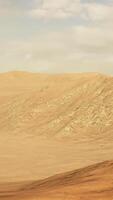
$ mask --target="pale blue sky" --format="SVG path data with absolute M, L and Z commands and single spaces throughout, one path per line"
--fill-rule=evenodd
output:
M 0 71 L 19 70 L 47 72 L 61 72 L 96 71 L 104 73 L 109 73 L 113 74 L 113 0 L 49 0 L 0 0 L 0 67 Z

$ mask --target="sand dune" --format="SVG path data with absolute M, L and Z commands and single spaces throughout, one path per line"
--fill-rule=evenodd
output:
M 71 200 L 96 200 L 112 200 L 113 198 L 113 163 L 112 161 L 109 161 L 98 164 L 84 168 L 79 170 L 73 171 L 55 176 L 41 181 L 37 181 L 33 182 L 8 185 L 5 185 L 5 188 L 2 184 L 2 190 L 0 187 L 0 199 L 9 200 L 49 200 L 53 199 L 58 200 L 66 200 L 64 199 Z M 9 193 L 9 189 L 10 187 L 10 191 Z
M 87 132 L 93 132 L 92 134 L 103 132 L 109 130 L 107 129 L 112 129 L 113 121 L 113 78 L 98 74 L 89 74 L 67 75 L 44 75 L 24 73 L 18 73 L 15 72 L 1 75 L 0 79 L 1 91 L 0 99 L 1 103 L 0 108 L 0 127 L 1 131 L 5 132 L 10 131 L 12 135 L 14 132 L 18 132 L 35 135 L 41 135 L 55 137 L 75 137 L 81 133 L 82 135 Z
M 68 171 L 74 170 L 108 160 L 113 160 L 113 79 L 112 77 L 95 73 L 71 74 L 61 74 L 54 75 L 29 73 L 25 72 L 12 72 L 8 73 L 0 74 L 0 184 L 1 182 L 0 189 L 3 188 L 3 183 L 9 182 L 10 183 L 19 183 L 24 180 L 28 183 L 32 180 L 37 180 L 44 179 L 51 176 Z

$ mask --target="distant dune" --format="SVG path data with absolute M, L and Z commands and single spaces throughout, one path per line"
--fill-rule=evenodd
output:
M 9 185 L 11 184 L 5 185 L 5 187 L 1 184 L 2 190 L 0 188 L 0 199 L 9 200 L 62 200 L 94 200 L 112 200 L 113 198 L 113 161 L 108 161 L 100 164 L 98 164 L 84 168 L 79 170 L 73 171 L 55 176 L 41 181 L 38 181 L 26 183 L 15 184 Z M 9 193 L 9 189 L 10 187 L 10 191 Z
M 0 130 L 4 132 L 11 132 L 12 135 L 14 132 L 23 134 L 24 131 L 27 135 L 31 134 L 35 136 L 38 135 L 42 135 L 50 137 L 55 137 L 59 138 L 64 137 L 72 137 L 76 138 L 77 134 L 93 134 L 97 137 L 101 137 L 101 135 L 107 132 L 112 130 L 113 120 L 113 78 L 103 75 L 94 73 L 78 74 L 51 75 L 45 74 L 35 74 L 24 72 L 9 72 L 11 73 L 0 74 L 0 87 L 1 91 L 0 98 L 1 105 L 0 106 Z
M 87 177 L 82 177 L 81 174 L 85 175 L 83 170 L 73 173 L 72 184 L 63 177 L 67 176 L 65 172 L 74 170 L 98 163 L 108 160 L 113 160 L 113 77 L 108 76 L 96 73 L 66 74 L 58 74 L 54 75 L 46 74 L 41 74 L 22 72 L 11 72 L 0 74 L 0 180 L 1 200 L 3 187 L 7 187 L 7 183 L 9 183 L 8 189 L 10 194 L 11 184 L 15 183 L 15 187 L 23 182 L 27 183 L 30 188 L 29 182 L 34 181 L 43 180 L 56 174 L 64 173 L 65 174 L 57 177 L 52 178 L 42 185 L 42 191 L 47 185 L 48 191 L 47 198 L 41 196 L 41 199 L 45 200 L 52 199 L 75 199 L 75 195 L 77 195 L 77 200 L 82 199 L 95 199 L 104 200 L 108 195 L 108 199 L 113 199 L 112 192 L 112 180 L 113 166 L 112 162 L 108 162 L 92 167 L 85 168 L 87 174 L 93 173 Z M 35 196 L 31 199 L 27 198 L 27 200 L 37 200 Z M 55 182 L 55 188 L 51 187 L 52 182 Z M 40 187 L 36 186 L 36 195 Z M 32 198 L 32 190 L 29 188 L 30 193 Z M 61 185 L 59 184 L 59 180 L 61 180 Z M 105 181 L 107 181 L 107 185 L 105 185 Z M 68 192 L 69 198 L 66 196 Z M 69 172 L 69 177 L 72 175 Z M 102 188 L 98 185 L 101 184 Z M 111 173 L 111 179 L 109 178 Z M 46 196 L 46 190 L 44 194 Z

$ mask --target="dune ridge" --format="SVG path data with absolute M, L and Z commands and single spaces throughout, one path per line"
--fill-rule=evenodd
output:
M 103 199 L 104 200 L 112 200 L 113 198 L 113 161 L 105 161 L 105 162 L 86 167 L 81 169 L 69 172 L 68 172 L 51 177 L 44 180 L 31 182 L 27 183 L 12 184 L 10 192 L 6 190 L 10 188 L 10 184 L 5 186 L 6 188 L 3 193 L 3 187 L 1 192 L 1 186 L 0 188 L 0 199 L 11 200 L 9 199 L 20 200 L 28 200 L 26 199 L 33 200 L 49 200 L 53 199 L 58 200 L 63 200 L 65 199 L 72 200 L 76 198 L 76 200 L 81 200 L 79 199 L 86 200 L 91 200 L 95 199 L 99 200 Z
M 94 73 L 94 74 L 56 75 L 50 75 L 46 74 L 42 75 L 38 74 L 13 72 L 1 75 L 3 81 L 0 81 L 2 88 L 4 88 L 4 93 L 8 91 L 8 95 L 6 96 L 1 94 L 1 101 L 2 101 L 0 107 L 0 129 L 4 132 L 11 131 L 11 134 L 21 132 L 21 134 L 25 133 L 30 134 L 31 131 L 35 135 L 42 135 L 60 137 L 76 137 L 78 131 L 82 134 L 91 132 L 104 133 L 108 130 L 112 129 L 113 121 L 113 78 L 103 75 Z M 12 95 L 10 97 L 10 90 Z

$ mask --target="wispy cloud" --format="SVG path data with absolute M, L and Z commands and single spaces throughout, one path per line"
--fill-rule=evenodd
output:
M 95 1 L 84 1 L 84 4 L 82 1 L 78 0 L 43 0 L 43 1 L 41 0 L 39 4 L 39 1 L 35 1 L 35 6 L 31 8 L 28 12 L 28 14 L 32 17 L 39 19 L 49 20 L 60 19 L 65 19 L 77 17 L 88 20 L 96 21 L 109 20 L 112 18 L 113 19 L 112 15 L 113 11 L 113 6 L 112 2 L 107 4 L 101 3 L 101 1 L 98 1 L 98 3 Z
M 113 5 L 111 4 L 112 5 L 108 4 L 108 5 L 96 3 L 88 3 L 90 4 L 85 4 L 85 15 L 86 19 L 91 20 L 94 22 L 102 22 L 100 23 L 104 22 L 104 23 L 113 21 L 113 15 L 112 17 L 113 9 Z
M 21 1 L 15 0 L 0 0 L 0 16 L 7 16 L 8 27 L 4 28 L 4 21 L 2 21 L 4 32 L 4 34 L 7 30 L 7 37 L 1 38 L 0 53 L 0 66 L 4 66 L 8 69 L 18 69 L 27 68 L 32 70 L 49 71 L 78 71 L 80 70 L 85 71 L 86 68 L 88 72 L 89 71 L 106 71 L 113 72 L 113 57 L 112 59 L 113 51 L 113 15 L 112 17 L 113 9 L 113 4 L 112 0 L 94 0 L 90 1 L 86 0 L 43 0 L 19 0 Z M 25 20 L 21 21 L 22 27 L 27 26 L 28 30 L 32 30 L 31 34 L 28 35 L 27 31 L 26 31 L 20 27 L 20 29 L 15 26 L 13 27 L 17 35 L 16 39 L 9 39 L 10 22 L 8 18 L 11 15 L 13 15 L 16 22 L 16 16 L 18 16 L 18 21 L 20 16 L 25 16 Z M 61 21 L 63 25 L 63 28 L 59 25 Z M 18 29 L 22 36 L 20 37 L 18 33 Z M 40 28 L 37 27 L 40 22 Z M 55 27 L 57 22 L 57 28 Z M 34 21 L 35 23 L 35 29 L 34 26 Z M 23 33 L 24 37 L 22 37 Z M 13 30 L 12 35 L 13 37 Z
M 18 67 L 21 66 L 26 66 L 31 69 L 33 68 L 38 70 L 48 68 L 49 71 L 68 71 L 72 70 L 79 71 L 79 66 L 83 70 L 88 69 L 88 71 L 94 70 L 95 71 L 100 70 L 102 65 L 104 71 L 106 66 L 107 68 L 113 64 L 113 60 L 112 56 L 113 52 L 113 38 L 111 30 L 107 30 L 100 28 L 88 26 L 89 27 L 79 26 L 80 27 L 73 26 L 70 30 L 68 29 L 56 31 L 37 32 L 29 41 L 14 41 L 16 42 L 11 41 L 5 45 L 3 45 L 0 49 L 2 60 L 6 65 L 10 65 Z
M 41 2 L 40 1 L 40 6 L 38 3 L 38 6 L 32 9 L 31 10 L 29 13 L 32 17 L 46 19 L 63 19 L 71 17 L 78 15 L 81 11 L 82 7 L 81 6 L 80 0 L 56 0 L 58 1 L 54 0 L 45 0 Z
M 79 17 L 83 19 L 92 20 L 94 21 L 109 20 L 113 19 L 112 15 L 113 11 L 113 0 L 97 0 L 99 1 L 93 0 L 89 0 L 91 1 L 85 0 L 37 0 L 11 0 L 0 0 L 0 15 L 4 15 L 6 14 L 8 15 L 13 14 L 15 15 L 16 13 L 21 14 L 23 11 L 23 14 L 27 16 L 27 15 L 32 17 L 33 18 L 50 20 L 59 19 L 66 19 L 74 17 Z

